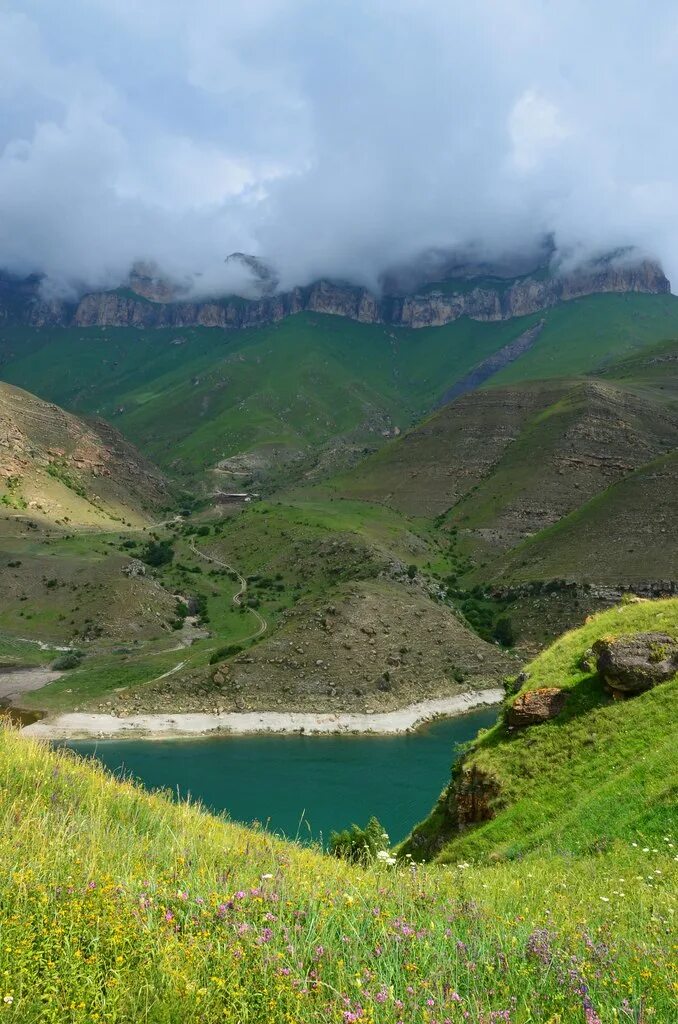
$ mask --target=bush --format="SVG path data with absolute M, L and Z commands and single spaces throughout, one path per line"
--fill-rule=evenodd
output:
M 493 634 L 494 638 L 503 646 L 508 647 L 512 646 L 515 642 L 515 632 L 510 618 L 506 616 L 502 616 L 497 621 L 494 627 Z
M 210 656 L 209 663 L 214 665 L 228 657 L 239 653 L 243 650 L 243 646 L 239 644 L 228 644 L 219 648 Z
M 383 827 L 377 818 L 372 816 L 364 828 L 354 824 L 340 832 L 332 832 L 329 841 L 329 853 L 336 857 L 347 860 L 352 863 L 366 866 L 377 860 L 379 854 L 385 850 L 388 837 Z
M 140 558 L 147 564 L 154 567 L 158 567 L 169 563 L 173 560 L 174 554 L 173 545 L 171 540 L 156 541 L 151 540 L 145 545 L 140 554 Z
M 410 580 L 414 579 L 417 573 L 417 568 L 415 564 L 410 564 L 407 568 L 407 575 Z
M 79 666 L 80 663 L 83 656 L 83 652 L 76 650 L 72 650 L 56 658 L 52 664 L 52 669 L 60 671 L 73 669 Z

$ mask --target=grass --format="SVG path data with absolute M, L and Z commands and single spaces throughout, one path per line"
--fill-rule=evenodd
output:
M 596 638 L 656 630 L 678 637 L 678 598 L 625 604 L 592 617 L 581 628 L 568 632 L 526 667 L 527 678 L 520 693 L 541 687 L 558 687 L 568 692 L 566 708 L 553 720 L 531 728 L 509 731 L 503 722 L 479 736 L 466 758 L 463 772 L 475 772 L 479 791 L 486 789 L 494 817 L 464 832 L 457 832 L 454 817 L 455 797 L 446 791 L 429 818 L 415 832 L 430 848 L 441 845 L 440 862 L 455 862 L 461 859 L 516 859 L 535 849 L 584 854 L 605 849 L 622 840 L 657 847 L 674 823 L 676 791 L 675 752 L 678 734 L 675 712 L 678 678 L 628 701 L 612 701 L 596 671 L 593 658 L 585 662 Z
M 236 453 L 271 444 L 302 449 L 357 430 L 361 437 L 379 439 L 387 424 L 408 425 L 437 399 L 443 381 L 449 384 L 525 328 L 515 324 L 479 324 L 463 320 L 445 327 L 418 331 L 361 324 L 330 316 L 302 314 L 265 328 L 230 332 L 201 329 L 142 331 L 130 329 L 55 329 L 42 331 L 14 328 L 3 331 L 4 378 L 76 411 L 100 414 L 111 420 L 152 459 L 180 474 L 194 472 Z
M 210 658 L 221 648 L 247 644 L 257 623 L 232 602 L 240 584 L 224 566 L 210 564 L 192 550 L 233 565 L 249 579 L 245 599 L 262 615 L 270 628 L 264 640 L 276 630 L 285 614 L 302 601 L 309 619 L 323 607 L 321 601 L 335 601 L 340 584 L 372 579 L 395 563 L 421 563 L 439 554 L 436 540 L 425 525 L 377 505 L 299 497 L 292 503 L 256 503 L 234 516 L 120 533 L 31 531 L 10 520 L 0 541 L 0 559 L 5 555 L 10 599 L 0 613 L 0 628 L 8 636 L 80 646 L 87 652 L 82 664 L 62 678 L 22 698 L 25 705 L 54 711 L 109 702 L 122 707 L 130 689 L 144 698 L 143 688 L 171 669 L 173 689 L 186 675 L 185 692 L 178 686 L 177 702 L 185 695 L 213 707 L 214 700 L 223 696 L 211 694 L 206 674 Z M 171 541 L 174 555 L 170 563 L 146 568 L 146 576 L 129 578 L 123 571 L 131 559 L 139 559 L 149 538 Z M 190 647 L 179 647 L 183 634 L 176 629 L 178 596 L 200 605 L 202 625 L 211 635 L 195 638 Z
M 488 867 L 377 866 L 364 870 L 208 815 L 200 809 L 110 778 L 99 767 L 23 739 L 7 728 L 0 733 L 0 917 L 2 921 L 0 1011 L 7 1020 L 22 1022 L 172 1024 L 182 1022 L 321 1024 L 431 1024 L 448 1020 L 526 1024 L 586 1021 L 669 1021 L 673 1007 L 667 935 L 675 902 L 673 839 L 645 852 L 625 840 L 603 853 L 576 859 L 549 855 Z
M 626 355 L 631 356 L 645 348 L 678 335 L 678 299 L 672 295 L 650 295 L 630 293 L 621 295 L 595 295 L 561 304 L 545 313 L 545 326 L 535 344 L 518 360 L 497 373 L 484 387 L 490 387 L 530 380 L 577 376 L 594 372 Z
M 522 542 L 484 571 L 483 579 L 515 583 L 537 580 L 567 579 L 596 584 L 600 583 L 639 585 L 671 576 L 678 559 L 677 539 L 673 525 L 678 481 L 678 457 L 675 451 L 631 472 L 623 479 L 608 487 L 554 524 Z

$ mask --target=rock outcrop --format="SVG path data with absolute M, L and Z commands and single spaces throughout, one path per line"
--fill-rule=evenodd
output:
M 567 693 L 559 688 L 544 687 L 520 694 L 508 709 L 507 714 L 508 725 L 515 727 L 524 727 L 542 723 L 556 717 L 563 709 L 567 701 Z
M 655 632 L 649 632 L 615 638 L 602 638 L 594 643 L 593 650 L 597 658 L 597 667 L 601 676 L 614 693 L 629 695 L 640 693 L 669 680 L 678 673 L 678 640 L 666 634 Z
M 549 274 L 523 277 L 517 280 L 480 281 L 475 287 L 472 281 L 446 282 L 445 291 L 432 289 L 423 294 L 378 297 L 364 288 L 323 280 L 307 287 L 253 299 L 230 297 L 200 301 L 173 300 L 163 280 L 144 267 L 135 269 L 127 288 L 86 294 L 76 303 L 41 299 L 38 278 L 17 282 L 0 281 L 0 322 L 23 323 L 32 326 L 99 326 L 148 328 L 201 326 L 228 329 L 262 326 L 302 311 L 341 316 L 364 323 L 420 328 L 447 324 L 465 316 L 478 321 L 499 321 L 532 314 L 566 301 L 597 293 L 643 292 L 656 294 L 670 292 L 670 285 L 660 266 L 649 259 L 631 264 L 602 261 L 567 274 Z
M 448 797 L 453 812 L 456 818 L 457 828 L 460 831 L 470 826 L 492 819 L 495 814 L 495 804 L 501 794 L 498 782 L 473 764 L 467 765 L 462 764 L 461 769 Z

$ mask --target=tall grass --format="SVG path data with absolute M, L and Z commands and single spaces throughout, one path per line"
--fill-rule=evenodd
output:
M 20 1022 L 200 1022 L 313 1024 L 377 1024 L 511 1021 L 515 1024 L 671 1020 L 669 946 L 675 888 L 675 850 L 669 835 L 652 848 L 619 841 L 604 854 L 582 858 L 547 856 L 491 867 L 384 866 L 363 870 L 206 814 L 200 809 L 116 780 L 65 751 L 53 752 L 4 728 L 0 738 L 0 1016 Z

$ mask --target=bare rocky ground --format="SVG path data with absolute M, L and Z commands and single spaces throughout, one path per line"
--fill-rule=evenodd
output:
M 18 701 L 23 694 L 37 690 L 59 678 L 64 673 L 45 667 L 32 667 L 28 668 L 4 666 L 0 665 L 0 705 L 8 706 Z
M 230 661 L 189 672 L 181 671 L 152 685 L 118 694 L 116 710 L 121 714 L 170 710 L 215 712 L 283 709 L 302 712 L 386 712 L 425 700 L 496 687 L 504 675 L 516 669 L 516 660 L 503 650 L 478 638 L 449 608 L 430 599 L 415 584 L 405 585 L 383 580 L 342 585 L 330 598 L 315 606 L 304 601 L 285 615 L 276 633 Z M 94 704 L 92 710 L 111 710 Z

